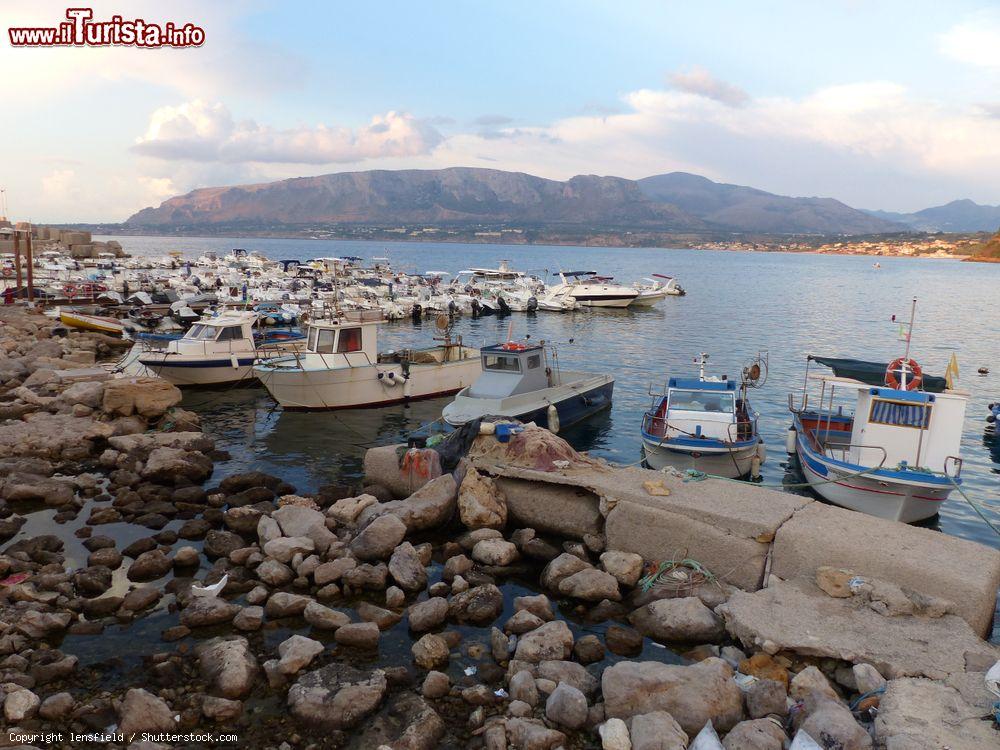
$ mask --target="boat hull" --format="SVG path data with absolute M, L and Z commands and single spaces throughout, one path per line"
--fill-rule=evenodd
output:
M 867 475 L 857 475 L 867 467 L 835 464 L 816 452 L 803 435 L 801 423 L 797 425 L 796 448 L 802 473 L 812 490 L 823 499 L 839 506 L 885 519 L 908 523 L 918 522 L 935 516 L 953 489 L 953 485 L 939 482 L 923 482 L 916 479 L 904 479 L 887 476 L 889 472 Z
M 117 336 L 121 336 L 124 331 L 123 323 L 115 319 L 63 310 L 60 314 L 60 323 L 73 328 L 98 332 Z
M 629 295 L 572 295 L 577 305 L 585 307 L 627 308 L 630 305 L 637 299 L 637 295 L 633 294 Z
M 220 385 L 254 381 L 253 365 L 256 360 L 256 354 L 231 355 L 231 357 L 217 356 L 205 359 L 191 358 L 163 353 L 153 353 L 138 357 L 138 364 L 153 374 L 179 386 Z
M 659 441 L 644 436 L 642 449 L 644 464 L 652 469 L 659 470 L 673 468 L 683 471 L 691 470 L 725 478 L 736 479 L 749 475 L 753 467 L 754 459 L 759 458 L 762 464 L 766 456 L 765 448 L 762 440 L 746 441 L 731 448 L 723 447 L 702 447 L 679 444 L 675 441 Z
M 329 410 L 379 407 L 393 404 L 452 395 L 474 382 L 481 370 L 480 357 L 471 358 L 439 364 L 410 364 L 409 378 L 404 380 L 402 366 L 398 364 L 308 370 L 271 364 L 263 364 L 254 368 L 255 375 L 281 406 L 287 409 L 314 410 Z
M 575 388 L 570 384 L 546 390 L 554 391 L 551 395 L 539 394 L 528 404 L 514 403 L 504 406 L 503 401 L 516 401 L 516 399 L 492 400 L 461 397 L 444 409 L 443 415 L 446 422 L 452 426 L 460 426 L 473 419 L 488 415 L 509 417 L 525 423 L 532 422 L 541 427 L 551 429 L 548 407 L 550 403 L 555 406 L 559 422 L 558 431 L 562 431 L 612 406 L 614 381 L 610 376 L 591 376 L 581 387 Z

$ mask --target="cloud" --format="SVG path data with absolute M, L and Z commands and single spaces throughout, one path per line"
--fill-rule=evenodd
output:
M 668 78 L 671 85 L 677 90 L 716 101 L 731 107 L 743 107 L 750 99 L 749 94 L 739 87 L 714 77 L 705 69 L 699 66 L 693 66 L 684 71 L 677 71 L 670 74 Z
M 991 11 L 986 11 L 973 15 L 967 20 L 952 27 L 939 38 L 939 49 L 944 55 L 960 62 L 979 67 L 990 68 L 1000 68 L 1000 15 Z
M 199 162 L 305 164 L 355 163 L 373 159 L 406 157 L 429 153 L 442 141 L 441 135 L 432 125 L 409 114 L 393 111 L 373 117 L 367 125 L 353 130 L 345 127 L 323 125 L 285 129 L 277 129 L 248 120 L 236 122 L 224 104 L 193 100 L 177 106 L 162 106 L 152 114 L 146 133 L 131 147 L 135 153 L 167 160 L 182 160 Z
M 496 127 L 508 125 L 514 122 L 514 118 L 499 114 L 484 114 L 474 119 L 473 124 L 486 127 Z

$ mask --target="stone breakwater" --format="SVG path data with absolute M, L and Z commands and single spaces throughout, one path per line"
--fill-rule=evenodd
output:
M 0 315 L 0 625 L 0 745 L 22 745 L 19 736 L 59 732 L 178 733 L 214 730 L 238 734 L 239 746 L 269 748 L 584 748 L 684 750 L 709 723 L 725 750 L 778 748 L 804 730 L 824 748 L 978 748 L 995 743 L 982 676 L 999 652 L 980 637 L 984 593 L 971 605 L 944 553 L 978 561 L 965 577 L 980 584 L 1000 571 L 997 554 L 975 545 L 937 549 L 930 537 L 889 536 L 881 541 L 899 558 L 895 567 L 879 557 L 838 559 L 830 542 L 811 545 L 825 564 L 782 550 L 786 527 L 808 520 L 806 503 L 752 520 L 748 499 L 733 495 L 735 520 L 710 486 L 687 489 L 656 473 L 612 468 L 581 455 L 545 430 L 529 430 L 509 445 L 480 436 L 453 474 L 431 460 L 405 461 L 396 447 L 368 451 L 365 486 L 300 494 L 281 478 L 257 472 L 217 477 L 213 462 L 221 457 L 174 387 L 157 379 L 111 379 L 96 364 L 120 343 L 92 333 L 54 336 L 51 320 L 12 309 Z M 685 549 L 719 576 L 697 578 L 688 567 L 646 591 L 638 583 L 655 562 Z M 95 661 L 89 654 L 107 639 L 119 644 L 117 659 Z M 132 650 L 142 653 L 132 668 L 114 668 Z

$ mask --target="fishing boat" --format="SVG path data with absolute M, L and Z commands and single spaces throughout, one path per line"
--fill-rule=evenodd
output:
M 919 364 L 908 356 L 886 363 L 812 356 L 808 358 L 805 382 L 798 406 L 789 398 L 792 421 L 787 440 L 787 452 L 797 454 L 804 477 L 818 495 L 834 504 L 883 518 L 910 523 L 933 517 L 961 480 L 960 445 L 968 394 L 947 388 L 946 379 L 924 374 Z M 833 373 L 809 373 L 812 361 L 829 368 Z
M 1000 402 L 996 403 L 992 403 L 988 404 L 989 413 L 986 418 L 987 425 L 986 430 L 995 433 L 997 430 L 997 423 L 1000 418 Z
M 150 345 L 151 339 L 141 339 L 137 345 L 145 348 L 136 361 L 150 372 L 179 386 L 228 384 L 253 381 L 253 364 L 260 357 L 273 355 L 281 351 L 288 351 L 304 343 L 305 337 L 297 331 L 285 331 L 277 334 L 271 329 L 256 331 L 255 326 L 260 322 L 260 315 L 252 311 L 224 312 L 216 317 L 203 319 L 192 325 L 182 337 Z
M 646 283 L 637 284 L 635 288 L 639 294 L 632 302 L 631 307 L 651 306 L 668 296 L 682 296 L 687 293 L 680 285 L 675 278 L 660 274 L 652 274 L 653 278 L 642 280 Z
M 120 337 L 126 328 L 122 321 L 112 317 L 99 315 L 76 308 L 61 308 L 59 314 L 60 322 L 64 325 L 73 328 L 98 332 Z
M 564 295 L 572 299 L 577 305 L 585 307 L 606 307 L 621 308 L 628 307 L 640 294 L 635 288 L 614 283 L 612 278 L 597 275 L 597 271 L 561 271 L 554 275 L 559 277 L 561 283 L 556 285 L 549 290 L 549 295 Z
M 445 407 L 442 416 L 448 424 L 455 427 L 488 415 L 515 418 L 523 422 L 533 422 L 556 433 L 611 406 L 615 379 L 611 375 L 562 371 L 555 355 L 550 362 L 543 344 L 509 341 L 480 349 L 481 374 L 472 385 L 460 391 L 453 402 Z
M 254 373 L 279 404 L 288 409 L 343 409 L 373 407 L 450 395 L 471 384 L 479 373 L 480 363 L 478 350 L 463 345 L 460 338 L 453 342 L 448 332 L 448 315 L 438 316 L 437 325 L 445 334 L 440 345 L 425 348 L 378 352 L 378 330 L 384 319 L 379 311 L 358 310 L 337 312 L 328 320 L 310 320 L 307 333 L 308 339 L 304 352 L 265 359 L 253 367 Z
M 745 367 L 739 384 L 725 377 L 706 376 L 705 371 L 709 356 L 703 353 L 693 361 L 699 365 L 699 376 L 695 378 L 669 378 L 664 388 L 655 394 L 650 410 L 645 413 L 641 427 L 643 459 L 647 467 L 659 470 L 670 468 L 696 471 L 727 478 L 737 478 L 757 475 L 766 455 L 764 443 L 758 432 L 758 415 L 749 404 L 747 393 L 750 388 L 763 386 L 767 372 L 767 358 L 759 355 Z

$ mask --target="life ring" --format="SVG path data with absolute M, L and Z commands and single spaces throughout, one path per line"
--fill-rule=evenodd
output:
M 904 365 L 909 369 L 905 390 L 910 391 L 916 390 L 922 385 L 922 369 L 918 363 L 912 359 L 905 359 L 901 357 L 890 362 L 887 368 L 885 376 L 885 384 L 894 390 L 900 388 L 900 378 L 896 376 L 897 371 L 901 372 Z
M 72 284 L 65 286 L 63 292 L 69 300 L 75 297 L 77 293 L 77 286 Z
M 506 351 L 523 351 L 527 349 L 527 346 L 521 343 L 517 342 L 507 342 L 502 344 L 500 348 Z

